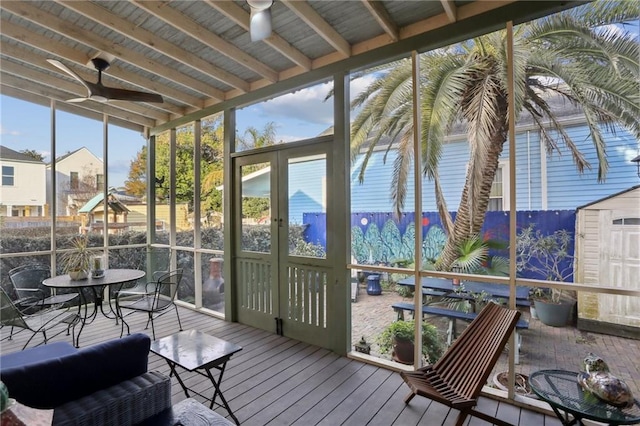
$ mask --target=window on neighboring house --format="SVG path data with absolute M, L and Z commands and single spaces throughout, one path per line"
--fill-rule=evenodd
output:
M 75 190 L 79 189 L 79 176 L 78 172 L 70 172 L 70 188 L 71 190 Z
M 490 193 L 490 198 L 487 210 L 490 211 L 500 211 L 504 210 L 504 193 L 503 172 L 503 168 L 499 167 L 496 172 Z
M 2 166 L 2 186 L 14 186 L 14 167 L 12 166 Z
M 96 177 L 96 190 L 97 190 L 101 191 L 104 185 L 104 175 L 102 174 L 97 174 Z

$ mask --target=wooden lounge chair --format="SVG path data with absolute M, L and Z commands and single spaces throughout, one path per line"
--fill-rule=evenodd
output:
M 416 394 L 439 402 L 460 411 L 456 424 L 461 426 L 468 415 L 472 415 L 501 426 L 510 426 L 507 423 L 474 409 L 481 390 L 515 327 L 520 315 L 520 311 L 504 308 L 494 303 L 489 303 L 468 326 L 435 364 L 423 367 L 414 372 L 400 372 L 401 376 L 412 391 L 404 400 L 407 405 Z

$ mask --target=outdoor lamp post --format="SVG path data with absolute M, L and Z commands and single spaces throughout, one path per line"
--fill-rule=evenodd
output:
M 637 167 L 637 174 L 640 179 L 640 155 L 637 156 L 631 160 L 631 162 L 635 162 Z

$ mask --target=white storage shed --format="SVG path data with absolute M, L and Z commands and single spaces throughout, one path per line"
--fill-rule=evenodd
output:
M 640 290 L 640 184 L 626 190 L 577 208 L 576 221 L 576 246 L 575 281 L 590 284 Z M 580 292 L 578 296 L 578 328 L 640 339 L 640 298 Z

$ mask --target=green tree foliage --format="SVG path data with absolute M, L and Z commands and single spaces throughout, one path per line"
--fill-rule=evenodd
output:
M 263 148 L 278 143 L 275 138 L 276 134 L 276 125 L 272 122 L 268 122 L 261 131 L 252 126 L 247 129 L 242 136 L 237 136 L 237 143 L 240 148 L 245 150 L 252 149 Z M 243 217 L 257 219 L 261 219 L 269 215 L 270 207 L 270 202 L 268 198 L 258 197 L 245 197 L 242 202 L 242 207 Z M 260 164 L 244 166 L 241 174 L 245 176 L 267 166 Z
M 39 161 L 44 161 L 44 155 L 43 155 L 37 151 L 32 149 L 26 149 L 19 151 L 22 153 Z
M 220 115 L 201 122 L 201 152 L 200 177 L 202 194 L 199 198 L 202 212 L 222 211 L 222 191 L 217 189 L 223 182 L 223 151 L 224 130 Z M 194 201 L 194 134 L 192 125 L 176 130 L 176 203 L 188 203 L 190 211 L 193 211 Z M 157 202 L 169 200 L 170 132 L 166 132 L 156 138 L 156 172 L 155 181 Z M 145 145 L 131 162 L 128 178 L 125 182 L 125 188 L 128 194 L 142 197 L 146 196 L 147 180 L 146 169 L 147 149 Z M 260 131 L 251 126 L 238 141 L 239 146 L 254 148 L 263 147 L 275 144 L 275 124 L 269 123 Z M 243 202 L 247 217 L 258 218 L 268 214 L 269 204 L 267 199 L 259 198 L 250 198 Z M 258 170 L 261 166 L 244 169 L 245 174 Z
M 125 182 L 125 189 L 128 194 L 142 198 L 146 195 L 146 169 L 147 147 L 143 146 L 141 150 L 137 153 L 135 158 L 130 163 L 128 178 Z
M 603 135 L 604 130 L 615 131 L 615 123 L 640 139 L 640 121 L 639 46 L 637 35 L 626 31 L 626 25 L 637 25 L 640 2 L 597 0 L 592 3 L 515 27 L 513 38 L 514 107 L 517 119 L 527 114 L 536 126 L 548 153 L 568 151 L 579 172 L 592 166 L 560 122 L 549 102 L 552 97 L 579 108 L 589 129 L 589 138 L 595 147 L 599 180 L 603 180 L 607 171 L 607 147 Z M 423 173 L 433 184 L 438 210 L 448 239 L 436 266 L 447 271 L 458 256 L 459 248 L 482 230 L 492 185 L 508 133 L 508 72 L 507 31 L 497 31 L 448 48 L 434 50 L 419 56 L 420 67 Z M 391 185 L 392 196 L 397 214 L 402 211 L 407 194 L 407 182 L 413 162 L 412 63 L 408 58 L 388 65 L 383 76 L 368 87 L 354 100 L 352 107 L 363 106 L 352 126 L 352 154 L 354 158 L 364 150 L 365 157 L 360 176 L 362 181 L 369 159 L 378 143 L 386 136 L 388 149 L 397 149 Z M 438 166 L 446 136 L 454 125 L 464 123 L 469 145 L 469 156 L 465 183 L 454 221 L 450 214 L 440 186 Z
M 220 116 L 202 121 L 201 134 L 201 170 L 200 179 L 203 183 L 202 188 L 203 195 L 199 198 L 202 204 L 203 211 L 211 210 L 220 211 L 222 200 L 220 192 L 216 187 L 222 183 L 223 169 L 223 128 Z M 176 183 L 176 203 L 188 203 L 191 212 L 194 204 L 194 134 L 192 125 L 176 130 L 176 165 L 175 169 Z M 166 132 L 156 137 L 156 174 L 155 178 L 156 192 L 156 197 L 158 201 L 168 200 L 169 193 L 170 143 L 170 133 Z M 147 180 L 146 170 L 147 154 L 147 149 L 145 145 L 131 162 L 128 178 L 125 182 L 125 189 L 129 194 L 141 197 L 146 196 Z

